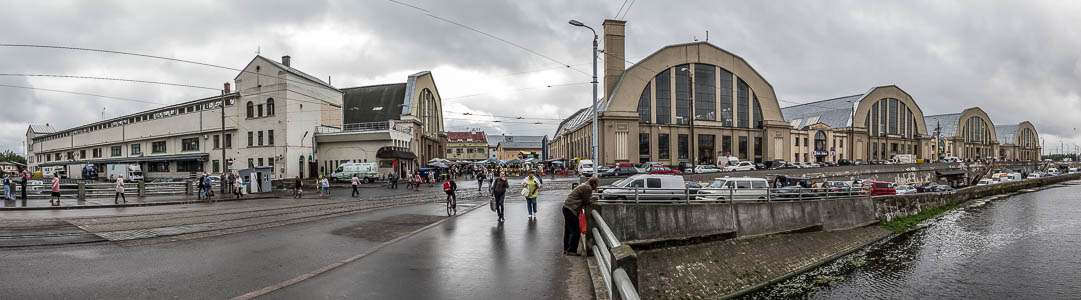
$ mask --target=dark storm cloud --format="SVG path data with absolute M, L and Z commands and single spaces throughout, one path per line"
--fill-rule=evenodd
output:
M 455 119 L 497 120 L 466 116 L 462 113 L 560 119 L 589 104 L 590 86 L 545 87 L 553 84 L 589 82 L 589 76 L 559 66 L 566 63 L 587 74 L 590 42 L 589 31 L 565 24 L 573 17 L 599 29 L 602 19 L 613 17 L 623 1 L 404 1 L 428 12 L 383 0 L 359 1 L 184 1 L 166 2 L 104 1 L 26 2 L 8 3 L 0 13 L 0 42 L 63 45 L 131 51 L 187 59 L 240 68 L 259 50 L 270 59 L 292 54 L 294 66 L 341 87 L 404 81 L 407 74 L 432 69 L 445 102 L 447 129 L 458 130 L 475 127 L 507 134 L 552 135 L 558 120 L 535 120 L 543 124 L 475 122 Z M 1081 144 L 1073 129 L 1079 125 L 1070 115 L 1081 112 L 1081 64 L 1077 55 L 1081 40 L 1074 18 L 1081 10 L 1077 3 L 1057 1 L 874 1 L 679 1 L 635 0 L 627 18 L 627 57 L 634 62 L 666 45 L 704 39 L 708 29 L 710 42 L 745 58 L 774 86 L 783 106 L 864 92 L 872 86 L 896 84 L 913 95 L 926 114 L 950 113 L 980 105 L 1000 125 L 1032 120 L 1043 137 Z M 0 48 L 0 73 L 38 73 L 120 77 L 217 87 L 237 75 L 232 71 L 133 57 L 56 50 Z M 0 135 L 0 148 L 19 149 L 27 123 L 50 123 L 61 129 L 100 119 L 103 107 L 108 117 L 148 109 L 153 105 L 54 93 L 0 88 L 4 133 Z M 0 84 L 26 85 L 172 103 L 214 95 L 214 91 L 125 83 L 0 77 Z M 500 41 L 432 17 L 428 13 L 492 34 L 561 62 L 555 62 Z M 533 70 L 549 70 L 510 75 Z

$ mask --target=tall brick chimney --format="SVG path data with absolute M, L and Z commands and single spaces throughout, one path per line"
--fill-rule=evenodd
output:
M 283 56 L 282 55 L 281 63 L 286 66 L 290 66 L 290 61 L 291 57 L 287 55 Z
M 231 84 L 229 82 L 225 82 L 227 83 L 224 83 L 224 93 L 226 94 L 230 94 L 231 92 Z
M 603 23 L 604 75 L 603 79 L 604 85 L 604 98 L 610 97 L 620 78 L 625 70 L 625 25 L 626 21 L 607 19 Z

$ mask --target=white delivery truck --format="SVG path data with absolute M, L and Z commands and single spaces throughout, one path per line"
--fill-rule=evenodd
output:
M 119 177 L 123 177 L 127 181 L 139 181 L 143 180 L 143 172 L 138 164 L 108 164 L 105 168 L 105 177 L 114 180 Z
M 49 179 L 55 177 L 63 179 L 68 178 L 64 166 L 53 166 L 51 167 L 42 167 L 42 174 L 43 178 Z
M 356 175 L 359 179 L 370 183 L 375 181 L 379 177 L 378 168 L 378 164 L 373 162 L 369 162 L 365 163 L 345 163 L 340 165 L 331 175 L 332 180 L 340 182 L 350 182 L 353 176 Z
M 916 163 L 916 156 L 913 154 L 899 154 L 894 156 L 889 162 L 892 164 L 912 164 Z
M 718 168 L 724 169 L 729 166 L 733 166 L 738 164 L 739 163 L 739 159 L 737 157 L 733 156 L 729 156 L 719 155 L 716 164 Z

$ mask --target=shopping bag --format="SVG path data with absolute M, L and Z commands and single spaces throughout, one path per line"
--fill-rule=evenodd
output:
M 584 209 L 580 211 L 579 215 L 579 219 L 580 231 L 582 234 L 586 234 L 587 230 L 586 229 L 586 215 Z

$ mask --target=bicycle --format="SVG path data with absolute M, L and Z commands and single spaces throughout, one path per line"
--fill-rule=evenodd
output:
M 451 216 L 456 214 L 456 204 L 455 206 L 456 196 L 452 194 L 451 195 L 447 195 L 449 196 L 446 202 L 447 202 L 447 212 L 448 216 Z

